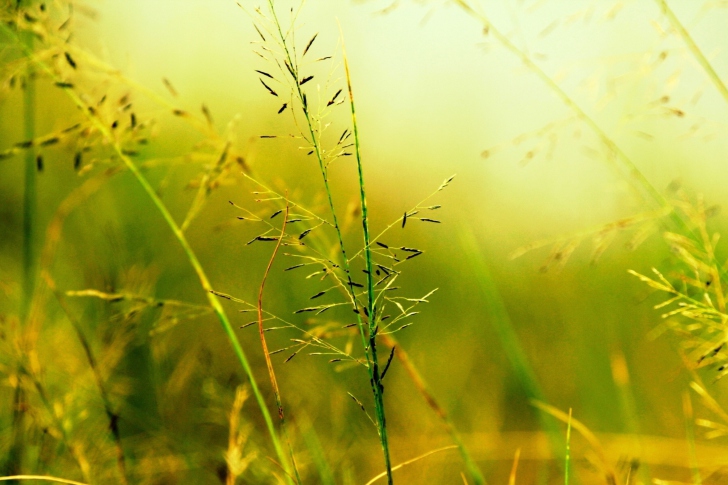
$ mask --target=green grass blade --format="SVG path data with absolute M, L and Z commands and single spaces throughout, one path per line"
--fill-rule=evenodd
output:
M 566 439 L 565 457 L 564 468 L 564 481 L 565 485 L 570 485 L 571 458 L 571 450 L 570 446 L 571 438 L 572 411 L 570 407 L 568 417 Z
M 35 269 L 34 241 L 35 237 L 34 230 L 36 223 L 37 189 L 35 150 L 31 147 L 25 150 L 24 164 L 25 172 L 24 192 L 22 265 L 23 275 L 23 291 L 20 315 L 21 322 L 25 320 L 28 315 L 36 278 Z M 23 108 L 24 140 L 31 140 L 35 139 L 36 82 L 30 71 L 25 82 L 23 98 Z M 33 47 L 28 45 L 29 49 Z
M 461 228 L 460 233 L 460 239 L 465 258 L 475 274 L 490 317 L 491 322 L 515 375 L 528 399 L 532 401 L 546 401 L 535 373 L 521 345 L 520 340 L 513 326 L 504 302 L 481 253 L 472 230 L 468 228 Z M 557 456 L 563 455 L 564 441 L 558 426 L 552 417 L 540 411 L 539 416 L 542 427 L 549 437 L 554 451 Z
M 319 439 L 315 429 L 308 417 L 299 415 L 297 420 L 299 424 L 302 436 L 310 454 L 311 459 L 318 473 L 320 485 L 335 485 L 336 483 L 332 470 L 327 461 Z
M 28 318 L 36 279 L 34 247 L 37 205 L 37 188 L 35 151 L 33 147 L 25 149 L 24 164 L 23 223 L 22 254 L 22 291 L 19 311 L 20 321 L 25 323 Z M 14 398 L 12 426 L 12 442 L 3 465 L 4 473 L 12 475 L 18 473 L 21 467 L 23 452 L 23 440 L 24 414 L 16 404 L 25 401 L 25 392 L 18 383 Z M 36 83 L 32 70 L 28 68 L 24 85 L 23 100 L 23 135 L 26 140 L 33 140 L 35 136 L 36 106 Z M 33 49 L 33 36 L 25 32 L 22 37 L 23 46 L 27 49 Z

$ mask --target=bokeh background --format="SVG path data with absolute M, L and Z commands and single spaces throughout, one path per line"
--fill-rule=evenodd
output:
M 303 5 L 298 24 L 301 44 L 318 32 L 312 55 L 340 57 L 343 32 L 355 92 L 373 230 L 376 234 L 455 173 L 453 184 L 432 199 L 442 224 L 398 224 L 384 240 L 426 250 L 404 273 L 400 284 L 411 297 L 439 288 L 400 340 L 492 484 L 507 482 L 515 451 L 520 448 L 519 483 L 554 483 L 561 480 L 559 451 L 551 449 L 537 410 L 531 405 L 521 366 L 530 367 L 546 402 L 573 415 L 597 434 L 622 477 L 634 459 L 643 464 L 631 483 L 657 478 L 690 482 L 691 472 L 683 397 L 691 378 L 679 354 L 680 340 L 668 333 L 654 339 L 659 298 L 626 271 L 669 266 L 671 255 L 661 236 L 667 223 L 659 217 L 599 235 L 607 224 L 660 209 L 643 185 L 610 151 L 592 128 L 597 125 L 630 159 L 648 182 L 668 198 L 676 185 L 710 205 L 726 205 L 727 102 L 654 1 L 537 1 L 469 2 L 493 24 L 490 30 L 458 2 L 317 0 Z M 131 93 L 138 118 L 149 121 L 149 144 L 134 158 L 180 223 L 197 193 L 194 184 L 212 160 L 197 156 L 203 137 L 157 99 L 192 113 L 203 103 L 258 180 L 285 190 L 303 204 L 322 208 L 320 175 L 295 138 L 261 139 L 259 135 L 296 133 L 294 121 L 261 86 L 253 70 L 268 68 L 253 52 L 257 38 L 252 19 L 231 0 L 109 0 L 76 5 L 72 42 L 127 77 L 132 85 L 76 56 L 88 100 Z M 226 421 L 235 387 L 246 380 L 216 319 L 208 314 L 149 336 L 161 313 L 148 307 L 129 318 L 130 303 L 68 297 L 67 302 L 100 356 L 112 354 L 109 376 L 133 483 L 217 483 L 227 441 Z M 205 305 L 206 298 L 178 243 L 134 178 L 124 171 L 110 177 L 67 215 L 51 271 L 60 292 L 95 288 Z M 284 365 L 282 353 L 274 360 L 287 410 L 302 427 L 313 429 L 338 483 L 364 483 L 383 469 L 375 432 L 347 392 L 369 403 L 365 375 L 302 354 Z M 49 407 L 31 395 L 22 472 L 47 471 L 70 478 L 82 477 L 72 460 L 49 465 L 43 453 L 69 454 L 41 439 L 48 408 L 62 421 L 68 439 L 84 450 L 94 444 L 91 429 L 103 429 L 103 411 L 66 314 L 51 296 L 40 311 L 43 323 L 35 351 Z M 267 244 L 246 245 L 258 229 L 235 220 L 240 214 L 228 201 L 257 211 L 258 188 L 235 170 L 213 191 L 186 232 L 216 290 L 253 302 L 271 249 Z M 8 349 L 23 328 L 23 151 L 0 162 L 0 310 Z M 385 392 L 394 463 L 452 443 L 442 425 L 395 360 Z M 44 171 L 37 173 L 37 208 L 32 247 L 37 258 L 51 234 L 48 227 L 57 210 L 83 182 L 120 162 L 97 155 L 83 158 L 93 166 L 74 172 L 74 145 L 65 141 L 44 151 Z M 675 0 L 669 4 L 722 80 L 728 78 L 725 2 Z M 301 275 L 282 271 L 292 260 L 279 257 L 266 290 L 266 306 L 303 324 L 305 317 L 293 314 L 316 290 Z M 37 82 L 36 133 L 50 134 L 83 119 L 61 90 L 41 78 Z M 460 483 L 465 469 L 456 450 L 432 455 L 396 473 L 402 483 Z M 276 483 L 268 476 L 270 447 L 253 400 L 242 409 L 257 457 L 239 483 Z M 11 449 L 19 354 L 9 349 L 4 358 L 0 411 L 3 450 Z M 0 104 L 0 149 L 23 141 L 23 91 L 5 86 Z M 334 196 L 345 219 L 359 198 L 351 160 L 336 168 Z M 697 435 L 698 463 L 706 476 L 726 464 L 724 443 Z M 238 332 L 273 408 L 264 362 L 254 327 Z M 573 442 L 576 477 L 584 483 L 604 483 L 589 461 L 588 445 L 577 436 Z M 90 468 L 100 484 L 115 480 L 113 452 L 90 453 Z M 345 84 L 341 65 L 335 61 L 321 99 Z M 499 40 L 498 31 L 555 83 L 550 85 Z M 309 470 L 307 484 L 319 480 L 309 461 L 310 448 L 301 431 L 295 441 Z M 224 301 L 236 327 L 253 319 L 232 302 Z M 721 403 L 725 384 L 704 371 L 714 397 Z M 2 38 L 6 67 L 18 56 L 8 38 Z M 555 85 L 596 125 L 559 99 Z M 346 110 L 340 109 L 330 120 L 346 128 Z M 711 230 L 725 229 L 721 214 L 710 220 Z M 357 244 L 357 222 L 350 222 L 351 245 Z M 281 347 L 291 335 L 270 336 Z

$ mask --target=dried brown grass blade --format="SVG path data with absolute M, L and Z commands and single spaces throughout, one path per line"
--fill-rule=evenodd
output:
M 264 273 L 259 290 L 257 304 L 258 326 L 259 334 L 271 384 L 273 389 L 282 430 L 285 436 L 289 450 L 289 455 L 295 476 L 294 478 L 296 483 L 300 485 L 301 481 L 294 456 L 290 439 L 285 422 L 285 416 L 279 387 L 265 337 L 265 330 L 263 326 L 263 308 L 262 303 L 265 284 L 276 256 L 278 252 L 285 234 L 286 225 L 288 221 L 290 204 L 287 202 L 282 223 L 280 236 L 277 240 L 276 245 Z

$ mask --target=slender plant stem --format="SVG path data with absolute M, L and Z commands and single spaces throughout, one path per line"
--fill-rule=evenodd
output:
M 715 86 L 724 99 L 728 102 L 728 88 L 713 68 L 711 64 L 694 41 L 688 30 L 682 24 L 669 6 L 666 0 L 654 0 L 661 9 L 674 29 L 683 40 L 696 60 L 706 73 L 708 77 Z
M 368 213 L 367 203 L 358 129 L 354 99 L 348 62 L 344 45 L 342 40 L 343 57 L 350 103 L 360 194 L 364 243 L 367 284 L 369 327 L 369 349 L 371 354 L 372 372 L 373 377 L 372 385 L 375 401 L 375 407 L 381 444 L 384 456 L 388 483 L 393 484 L 392 469 L 389 449 L 383 393 L 382 377 L 379 370 L 376 339 L 378 327 L 375 303 L 374 285 Z
M 454 0 L 461 8 L 481 23 L 488 33 L 493 35 L 506 49 L 514 55 L 546 85 L 579 119 L 589 127 L 622 166 L 630 180 L 636 181 L 638 185 L 630 184 L 635 190 L 639 187 L 642 191 L 638 194 L 645 193 L 661 207 L 672 207 L 663 194 L 654 187 L 628 155 L 623 151 L 615 141 L 610 138 L 594 119 L 590 116 L 547 74 L 522 50 L 517 47 L 508 37 L 499 30 L 495 26 L 485 14 L 477 11 L 465 0 Z M 674 225 L 689 232 L 689 228 L 684 220 L 672 210 L 669 216 Z
M 162 216 L 182 248 L 197 276 L 209 302 L 233 348 L 233 350 L 250 382 L 252 390 L 262 414 L 279 460 L 286 463 L 284 451 L 262 394 L 258 386 L 245 353 L 221 304 L 212 292 L 212 287 L 202 266 L 177 223 L 154 189 L 131 159 L 123 153 L 121 148 L 107 126 L 102 123 L 100 119 L 91 113 L 86 105 L 77 93 L 73 89 L 64 88 L 65 92 L 111 145 L 119 158 L 140 184 Z M 14 39 L 22 46 L 27 56 L 44 72 L 57 83 L 61 81 L 53 70 L 44 62 L 37 57 L 29 47 L 23 44 L 15 33 L 5 23 L 0 23 L 0 28 L 5 34 Z
M 20 307 L 20 321 L 26 323 L 28 316 L 36 279 L 34 248 L 37 200 L 35 151 L 32 146 L 25 151 L 24 164 L 23 223 L 22 256 L 22 274 L 23 288 Z M 26 399 L 25 392 L 21 386 L 21 379 L 22 373 L 19 368 L 17 384 L 13 398 L 12 442 L 4 467 L 6 473 L 15 474 L 19 472 L 22 466 L 23 444 L 24 403 Z M 28 66 L 23 84 L 23 135 L 27 141 L 35 139 L 36 103 L 36 87 L 35 78 L 32 66 Z M 33 49 L 33 36 L 29 33 L 23 33 L 20 38 L 25 49 Z
M 567 426 L 566 441 L 565 457 L 564 474 L 564 481 L 565 485 L 570 485 L 571 459 L 571 436 L 572 414 L 572 409 L 570 408 L 569 410 Z
M 385 416 L 381 380 L 377 358 L 376 341 L 376 328 L 374 307 L 373 284 L 371 277 L 371 253 L 366 257 L 368 272 L 368 299 L 366 310 L 369 320 L 368 331 L 365 331 L 351 277 L 350 261 L 347 255 L 340 226 L 338 220 L 329 183 L 327 167 L 324 162 L 319 139 L 316 135 L 306 97 L 301 87 L 297 63 L 291 53 L 286 36 L 283 31 L 275 9 L 273 0 L 268 0 L 269 9 L 273 18 L 281 44 L 286 57 L 285 61 L 292 77 L 298 98 L 301 103 L 309 134 L 311 143 L 315 153 L 323 179 L 326 194 L 342 256 L 343 267 L 347 277 L 347 286 L 357 317 L 357 322 L 367 361 L 367 368 L 374 397 L 378 432 L 383 451 L 387 476 L 389 485 L 393 484 Z M 362 217 L 365 233 L 365 250 L 369 252 L 369 236 L 366 212 L 366 202 L 359 153 L 359 146 L 357 141 L 357 158 L 359 173 L 359 182 L 362 199 Z M 353 100 L 350 89 L 350 99 Z
M 24 163 L 25 175 L 23 223 L 23 295 L 21 311 L 21 320 L 24 321 L 28 315 L 31 300 L 36 278 L 34 264 L 35 259 L 33 245 L 35 232 L 37 199 L 36 178 L 37 169 L 35 155 L 35 151 L 32 146 L 25 150 L 25 158 Z M 29 69 L 24 83 L 23 102 L 23 113 L 24 137 L 26 141 L 35 139 L 36 84 L 33 71 Z M 27 47 L 32 50 L 32 38 Z
M 268 348 L 265 336 L 265 330 L 263 324 L 263 294 L 266 281 L 285 234 L 285 229 L 288 222 L 290 204 L 287 203 L 285 208 L 280 236 L 277 241 L 266 268 L 259 289 L 257 304 L 258 330 L 270 380 L 273 389 L 282 431 L 287 442 L 289 452 L 290 464 L 292 466 L 297 485 L 301 483 L 301 479 L 297 468 L 292 445 L 287 427 L 281 395 L 273 365 Z
M 293 60 L 285 36 L 282 31 L 272 0 L 269 0 L 269 7 L 275 23 L 286 56 L 286 60 L 291 68 L 294 84 L 296 88 L 298 98 L 301 102 L 309 133 L 322 176 L 328 203 L 332 216 L 333 224 L 341 251 L 343 267 L 347 277 L 347 289 L 356 313 L 358 326 L 367 362 L 367 370 L 374 389 L 375 381 L 373 356 L 371 350 L 358 306 L 358 302 L 351 279 L 350 261 L 347 255 L 341 230 L 336 213 L 328 178 L 328 173 L 323 158 L 320 145 L 302 89 L 298 80 L 298 72 L 297 65 Z M 382 402 L 377 396 L 377 392 L 373 391 L 375 395 L 375 406 L 377 407 L 378 429 L 381 441 L 382 434 L 382 421 L 378 418 L 383 417 L 383 412 L 378 412 Z M 385 462 L 390 461 L 387 455 Z M 386 443 L 386 429 L 384 439 Z M 372 316 L 370 313 L 370 322 Z
M 40 475 L 17 475 L 11 476 L 0 477 L 0 481 L 23 480 L 45 481 L 70 485 L 86 485 L 84 483 L 57 477 L 48 476 Z

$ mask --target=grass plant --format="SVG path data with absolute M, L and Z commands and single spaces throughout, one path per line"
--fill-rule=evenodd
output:
M 356 322 L 364 353 L 363 364 L 367 371 L 374 401 L 375 420 L 384 459 L 385 473 L 388 483 L 393 483 L 393 479 L 382 382 L 395 353 L 395 345 L 391 346 L 390 355 L 382 368 L 378 351 L 378 338 L 404 328 L 407 324 L 396 330 L 385 331 L 402 318 L 413 316 L 414 312 L 407 313 L 400 303 L 396 303 L 402 314 L 385 325 L 381 323 L 390 316 L 383 314 L 386 301 L 394 302 L 393 298 L 384 298 L 384 292 L 390 289 L 399 272 L 375 262 L 372 246 L 376 241 L 380 249 L 385 249 L 396 265 L 423 253 L 419 249 L 400 247 L 406 256 L 403 260 L 397 258 L 392 247 L 376 240 L 399 221 L 393 223 L 374 239 L 370 235 L 370 225 L 360 141 L 351 76 L 345 50 L 342 55 L 352 124 L 340 136 L 333 148 L 323 146 L 324 130 L 323 119 L 327 114 L 327 108 L 343 104 L 342 88 L 327 96 L 330 98 L 323 109 L 314 107 L 308 98 L 304 86 L 316 76 L 303 72 L 304 58 L 318 37 L 315 33 L 298 52 L 295 38 L 298 11 L 292 9 L 290 25 L 283 26 L 273 1 L 269 1 L 267 12 L 258 9 L 251 15 L 256 21 L 256 29 L 262 42 L 260 55 L 276 68 L 276 73 L 256 69 L 260 76 L 260 82 L 269 94 L 279 98 L 279 85 L 290 90 L 292 99 L 278 108 L 278 112 L 299 110 L 303 120 L 300 137 L 307 145 L 308 154 L 316 157 L 332 222 L 328 223 L 320 217 L 315 218 L 322 222 L 298 235 L 298 242 L 324 223 L 334 230 L 341 262 L 308 257 L 325 265 L 323 277 L 333 274 L 339 288 L 344 290 L 356 316 Z M 342 227 L 338 218 L 331 185 L 330 166 L 340 158 L 353 155 L 356 164 L 363 244 L 363 248 L 351 257 L 346 249 Z M 353 278 L 352 261 L 356 258 L 362 258 L 367 282 L 363 285 L 358 283 Z M 419 207 L 402 215 L 401 223 L 404 228 L 408 217 L 434 223 L 441 222 L 428 217 L 416 217 Z M 290 200 L 284 195 L 286 205 L 283 232 L 275 239 L 278 245 L 283 241 Z M 338 304 L 304 308 L 298 312 L 314 311 L 319 314 Z M 277 388 L 271 363 L 269 365 L 272 387 Z M 259 305 L 259 327 L 262 339 L 262 309 Z M 476 467 L 469 462 L 477 480 L 482 480 Z M 267 232 L 255 238 L 263 241 L 271 239 Z M 405 299 L 417 303 L 426 301 L 428 295 L 420 299 Z M 341 268 L 344 273 L 336 277 L 336 268 Z M 274 199 L 281 195 L 268 190 Z M 384 285 L 377 295 L 375 287 Z M 327 289 L 311 298 L 321 297 Z M 365 288 L 360 295 L 357 288 Z M 318 60 L 329 60 L 330 55 Z M 437 190 L 442 190 L 451 179 Z M 333 352 L 346 355 L 346 351 Z M 363 410 L 363 405 L 354 397 Z
M 132 160 L 128 151 L 123 149 L 109 127 L 96 115 L 96 111 L 83 100 L 75 90 L 74 85 L 65 81 L 57 71 L 36 54 L 35 50 L 21 39 L 20 34 L 11 27 L 15 26 L 12 21 L 8 24 L 2 23 L 0 28 L 3 34 L 13 42 L 22 51 L 29 61 L 29 65 L 33 66 L 64 91 L 74 104 L 78 106 L 91 125 L 110 145 L 118 158 L 133 175 L 149 197 L 183 249 L 188 260 L 198 277 L 201 285 L 215 314 L 221 323 L 239 361 L 249 379 L 252 391 L 255 396 L 264 418 L 272 441 L 280 461 L 285 463 L 283 450 L 263 398 L 258 388 L 246 355 L 224 310 L 213 293 L 211 293 L 212 288 L 199 260 L 189 244 L 182 230 L 156 192 Z M 32 91 L 26 95 L 26 114 L 30 115 L 34 105 Z M 26 120 L 26 132 L 32 129 L 32 116 Z M 30 136 L 27 149 L 32 148 L 35 138 Z M 33 195 L 33 190 L 26 190 L 26 198 Z M 31 217 L 32 211 L 28 209 L 26 218 Z M 29 231 L 30 218 L 24 227 Z M 34 164 L 32 172 L 34 176 L 36 168 Z M 32 271 L 27 271 L 28 276 L 35 273 Z M 16 464 L 20 462 L 19 458 L 13 460 Z M 35 204 L 30 199 L 28 204 Z M 34 187 L 31 181 L 30 189 Z M 24 253 L 30 252 L 28 248 Z M 69 55 L 65 53 L 67 60 Z
M 301 160 L 315 166 L 320 188 L 310 191 L 257 168 L 243 151 L 233 122 L 221 133 L 205 103 L 198 114 L 180 108 L 182 93 L 164 76 L 165 96 L 139 84 L 75 43 L 72 33 L 81 3 L 69 0 L 47 2 L 19 0 L 0 3 L 0 87 L 21 102 L 23 139 L 0 151 L 0 163 L 23 163 L 18 292 L 14 293 L 0 267 L 0 291 L 18 300 L 0 304 L 0 399 L 6 404 L 0 418 L 1 481 L 40 481 L 71 484 L 244 483 L 402 483 L 431 457 L 440 456 L 449 478 L 482 485 L 492 473 L 514 485 L 539 475 L 542 483 L 669 483 L 659 478 L 664 470 L 626 455 L 616 460 L 609 443 L 660 443 L 644 432 L 641 391 L 628 372 L 626 351 L 610 351 L 611 378 L 626 436 L 602 435 L 553 404 L 515 330 L 520 327 L 510 314 L 473 228 L 435 234 L 475 274 L 476 291 L 522 393 L 535 407 L 554 452 L 534 452 L 526 442 L 505 450 L 498 464 L 490 438 L 478 428 L 459 430 L 460 415 L 440 402 L 442 378 L 431 385 L 414 362 L 457 369 L 458 352 L 482 351 L 482 341 L 448 347 L 453 320 L 461 315 L 455 302 L 445 304 L 446 316 L 433 330 L 443 355 L 422 355 L 407 331 L 438 289 L 420 290 L 411 266 L 425 259 L 403 231 L 449 227 L 432 200 L 453 182 L 452 176 L 421 201 L 385 223 L 370 183 L 367 133 L 354 92 L 358 72 L 350 67 L 341 32 L 341 54 L 328 52 L 329 38 L 306 25 L 305 1 L 288 8 L 280 1 L 266 0 L 259 9 L 242 4 L 257 30 L 253 50 L 263 61 L 251 67 L 276 122 L 247 147 L 267 143 L 285 157 L 296 148 Z M 594 240 L 592 262 L 597 262 L 620 233 L 635 230 L 627 246 L 634 249 L 651 234 L 662 230 L 672 256 L 650 275 L 631 270 L 632 275 L 666 298 L 656 305 L 664 321 L 653 333 L 672 332 L 698 408 L 687 390 L 682 397 L 681 433 L 691 484 L 718 483 L 721 477 L 705 466 L 696 426 L 711 440 L 728 436 L 728 416 L 715 384 L 728 373 L 726 267 L 714 222 L 717 209 L 682 189 L 660 191 L 640 169 L 638 160 L 561 84 L 474 0 L 452 1 L 567 107 L 571 119 L 595 135 L 604 159 L 638 196 L 640 208 L 629 217 L 525 244 L 511 253 L 513 258 L 550 245 L 553 249 L 540 269 L 563 268 L 584 241 Z M 125 180 L 133 181 L 146 202 L 126 201 L 120 211 L 151 207 L 163 230 L 139 223 L 135 230 L 152 241 L 158 232 L 170 233 L 198 282 L 188 296 L 165 296 L 180 266 L 157 268 L 157 261 L 172 261 L 162 249 L 134 252 L 102 223 L 87 242 L 73 236 L 84 216 L 106 216 L 104 202 L 130 190 Z M 63 194 L 45 230 L 37 180 L 61 157 L 81 180 Z M 728 92 L 715 67 L 666 0 L 654 0 L 672 29 L 718 93 L 728 102 Z M 168 158 L 158 143 L 157 115 L 184 125 L 199 137 L 194 146 Z M 215 272 L 196 251 L 195 237 L 207 229 L 236 244 L 223 256 L 224 270 Z M 406 378 L 440 424 L 430 429 L 426 414 L 417 415 L 425 432 L 445 431 L 428 442 L 400 425 L 418 405 L 400 387 Z M 41 132 L 37 116 L 49 98 L 72 105 L 73 123 Z M 203 324 L 211 318 L 221 325 L 236 365 L 233 369 Z M 220 205 L 239 215 L 215 226 L 206 220 Z M 91 237 L 111 241 L 107 261 L 92 250 Z M 299 355 L 311 355 L 326 365 L 302 363 L 300 368 L 282 367 Z M 76 251 L 85 265 L 76 271 L 63 261 Z M 240 324 L 225 307 L 234 303 L 241 319 L 255 313 L 255 320 Z M 233 276 L 230 261 L 241 254 L 246 265 Z M 257 253 L 265 256 L 260 274 L 252 277 Z M 470 399 L 465 377 L 461 394 L 445 402 Z M 183 176 L 188 196 L 173 192 Z M 257 341 L 245 333 L 248 327 L 257 329 Z M 268 382 L 258 385 L 259 373 L 267 374 Z M 559 466 L 558 478 L 545 476 Z M 150 101 L 156 111 L 141 108 Z M 541 128 L 532 136 L 546 138 Z M 257 410 L 246 404 L 252 396 Z

